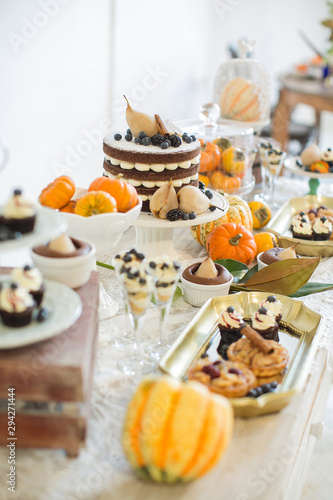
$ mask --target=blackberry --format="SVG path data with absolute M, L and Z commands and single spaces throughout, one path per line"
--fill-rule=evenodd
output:
M 184 142 L 189 143 L 193 142 L 192 141 L 191 137 L 187 136 L 184 137 L 183 135 L 184 139 L 183 137 Z
M 194 220 L 197 216 L 195 212 L 190 212 L 189 215 L 189 219 L 193 220 L 193 218 Z
M 164 140 L 160 145 L 161 149 L 166 149 L 170 147 L 170 141 L 166 140 Z
M 114 133 L 114 138 L 116 141 L 120 141 L 122 139 L 122 135 L 118 133 L 116 133 L 115 135 Z
M 190 137 L 193 143 L 194 142 L 196 141 L 196 136 L 195 135 L 191 135 Z
M 134 140 L 135 144 L 141 144 L 141 138 L 140 137 L 136 137 Z
M 182 141 L 180 137 L 178 135 L 174 134 L 170 136 L 170 142 L 172 147 L 177 148 L 181 145 Z
M 209 198 L 207 199 L 212 199 L 213 197 L 213 193 L 209 190 L 207 190 L 203 193 Z
M 182 210 L 176 209 L 171 209 L 166 215 L 166 216 L 169 221 L 174 221 L 182 219 L 182 218 L 184 214 Z
M 133 138 L 134 137 L 130 134 L 126 134 L 125 136 L 125 140 L 129 142 L 131 142 Z
M 139 136 L 142 140 L 144 137 L 148 137 L 147 136 L 146 132 L 142 131 L 139 133 Z
M 183 220 L 189 220 L 189 214 L 188 213 L 184 213 L 182 217 Z
M 146 136 L 142 139 L 142 140 L 141 144 L 145 146 L 149 146 L 151 143 L 151 141 L 150 137 Z
M 158 146 L 165 140 L 163 136 L 160 134 L 156 134 L 151 137 L 151 142 L 154 146 Z
M 205 190 L 206 186 L 205 185 L 202 181 L 199 181 L 199 186 L 198 186 L 200 190 Z

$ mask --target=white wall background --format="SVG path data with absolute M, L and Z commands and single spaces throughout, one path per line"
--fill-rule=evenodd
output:
M 0 175 L 0 204 L 5 200 L 12 186 L 20 186 L 35 197 L 44 186 L 62 172 L 71 175 L 78 185 L 85 186 L 102 172 L 102 137 L 108 129 L 121 129 L 124 125 L 123 113 L 124 107 L 123 94 L 127 94 L 135 108 L 174 119 L 196 117 L 199 105 L 211 100 L 214 77 L 219 65 L 228 58 L 227 44 L 243 36 L 257 41 L 255 55 L 267 68 L 273 81 L 282 72 L 314 55 L 297 33 L 301 28 L 319 49 L 324 50 L 328 39 L 328 30 L 320 26 L 320 21 L 327 16 L 326 0 L 154 0 L 94 0 L 0 0 L 0 135 L 9 143 L 11 154 L 10 164 Z M 272 102 L 277 98 L 277 83 L 272 90 Z M 112 124 L 106 122 L 112 116 Z

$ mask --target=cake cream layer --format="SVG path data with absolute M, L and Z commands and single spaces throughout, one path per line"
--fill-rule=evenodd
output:
M 181 162 L 169 163 L 157 163 L 153 164 L 145 163 L 137 163 L 129 162 L 117 159 L 105 154 L 105 160 L 109 162 L 112 165 L 121 167 L 124 170 L 136 170 L 140 172 L 148 172 L 152 171 L 158 173 L 160 173 L 166 170 L 169 171 L 173 171 L 179 168 L 184 170 L 189 169 L 193 165 L 197 165 L 200 160 L 200 156 L 196 156 L 196 157 L 190 160 L 186 160 Z
M 109 135 L 104 138 L 103 145 L 103 150 L 106 155 L 113 159 L 135 164 L 177 164 L 197 158 L 200 154 L 200 142 L 197 140 L 188 144 L 188 143 L 183 142 L 178 148 L 170 147 L 164 150 L 157 146 L 145 146 L 137 144 L 132 141 L 128 142 L 124 138 L 119 141 L 114 140 L 113 135 Z
M 120 166 L 112 165 L 109 160 L 104 159 L 104 163 L 103 166 L 106 171 L 114 176 L 122 174 L 126 180 L 132 179 L 135 187 L 139 186 L 143 181 L 152 182 L 159 187 L 160 187 L 157 183 L 160 181 L 164 181 L 172 179 L 174 180 L 183 179 L 194 175 L 198 173 L 199 169 L 199 163 L 192 165 L 186 169 L 179 167 L 172 171 L 168 170 L 165 170 L 161 172 L 155 172 L 151 169 L 149 172 L 141 171 L 135 170 L 137 169 L 129 170 L 124 169 Z

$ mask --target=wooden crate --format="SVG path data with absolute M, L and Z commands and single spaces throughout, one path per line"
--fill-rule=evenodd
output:
M 97 272 L 92 272 L 89 282 L 76 290 L 82 301 L 83 309 L 80 317 L 74 325 L 62 333 L 48 340 L 29 346 L 16 349 L 0 351 L 0 446 L 7 446 L 7 404 L 8 388 L 14 387 L 16 398 L 16 427 L 17 447 L 64 448 L 69 456 L 77 456 L 80 447 L 84 442 L 89 411 L 94 362 L 97 346 L 99 285 Z

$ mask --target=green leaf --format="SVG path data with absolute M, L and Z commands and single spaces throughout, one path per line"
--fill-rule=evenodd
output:
M 238 282 L 248 271 L 249 270 L 248 266 L 247 266 L 241 262 L 231 259 L 218 259 L 220 260 L 215 260 L 214 262 L 223 266 L 234 276 L 234 282 Z
M 173 302 L 174 301 L 178 299 L 183 296 L 183 292 L 181 288 L 178 285 L 177 287 L 173 298 Z
M 96 261 L 96 263 L 98 266 L 106 268 L 110 270 L 115 270 L 115 268 L 113 266 L 103 263 L 99 261 Z
M 290 296 L 294 298 L 300 297 L 316 293 L 323 292 L 327 290 L 333 289 L 333 284 L 323 283 L 319 283 L 311 282 L 306 284 L 302 287 L 296 292 L 291 295 Z
M 242 283 L 246 283 L 249 278 L 257 272 L 258 272 L 258 264 L 257 264 L 251 268 L 242 278 L 238 283 L 240 284 Z
M 288 296 L 298 291 L 302 286 L 306 284 L 319 263 L 320 258 L 290 259 L 281 260 L 272 264 L 253 274 L 246 282 L 239 285 L 234 285 L 231 290 L 240 290 L 263 291 L 271 293 L 282 294 Z

